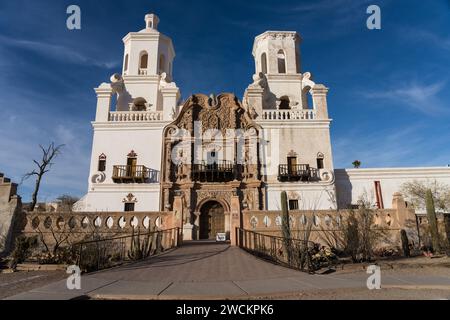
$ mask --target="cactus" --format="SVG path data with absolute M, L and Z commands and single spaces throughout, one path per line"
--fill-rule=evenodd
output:
M 434 202 L 432 191 L 428 188 L 426 195 L 426 204 L 427 216 L 429 224 L 432 241 L 432 243 L 433 249 L 435 253 L 440 253 L 441 251 L 439 235 L 437 220 Z
M 282 218 L 282 234 L 284 241 L 284 251 L 287 255 L 288 263 L 292 262 L 291 261 L 291 238 L 289 214 L 287 196 L 287 194 L 284 190 L 281 194 L 281 198 Z
M 151 251 L 153 240 L 153 233 L 150 232 L 146 234 L 146 235 L 142 243 L 140 238 L 141 234 L 140 235 L 140 230 L 138 227 L 138 231 L 137 235 L 135 235 L 135 231 L 133 228 L 132 234 L 131 247 L 129 251 L 128 252 L 128 256 L 130 260 L 136 261 L 144 259 L 150 256 L 151 255 Z
M 403 253 L 405 257 L 410 257 L 409 239 L 408 238 L 407 234 L 405 230 L 401 230 L 401 237 L 402 247 Z

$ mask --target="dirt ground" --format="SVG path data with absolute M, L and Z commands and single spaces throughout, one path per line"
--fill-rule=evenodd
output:
M 0 299 L 1 299 L 44 286 L 50 283 L 64 279 L 68 276 L 64 271 L 32 271 L 30 272 L 0 273 Z

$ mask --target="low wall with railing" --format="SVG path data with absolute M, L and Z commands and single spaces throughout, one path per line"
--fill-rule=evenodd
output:
M 343 225 L 351 212 L 351 210 L 289 210 L 290 227 L 292 236 L 296 238 L 302 238 L 310 225 L 311 231 L 309 240 L 326 245 L 335 238 L 342 237 Z M 412 243 L 418 245 L 419 232 L 417 227 L 415 214 L 413 210 L 407 209 L 402 210 L 392 209 L 377 209 L 372 211 L 374 221 L 372 227 L 377 228 L 384 231 L 387 235 L 384 241 L 386 245 L 392 245 L 396 246 L 400 245 L 400 231 L 405 228 Z M 247 210 L 242 212 L 243 229 L 263 234 L 274 236 L 282 236 L 282 211 L 251 211 Z
M 314 242 L 295 239 L 288 239 L 276 236 L 264 234 L 239 228 L 235 228 L 236 236 L 238 246 L 252 254 L 262 258 L 284 266 L 307 272 L 312 272 L 319 269 L 322 265 L 318 261 L 314 261 L 313 257 L 316 247 Z
M 96 271 L 120 265 L 124 263 L 142 260 L 176 247 L 180 244 L 180 228 L 174 228 L 172 229 L 142 233 L 136 231 L 129 235 L 103 239 L 96 239 L 88 241 L 79 242 L 72 245 L 71 249 L 76 265 L 80 267 L 82 271 L 87 272 Z
M 23 234 L 30 235 L 36 235 L 43 236 L 50 244 L 58 239 L 54 238 L 68 237 L 67 241 L 71 243 L 84 240 L 90 239 L 97 236 L 108 238 L 121 235 L 130 234 L 134 231 L 148 232 L 156 230 L 164 230 L 174 228 L 174 217 L 172 212 L 29 212 L 24 215 L 26 220 L 23 223 Z

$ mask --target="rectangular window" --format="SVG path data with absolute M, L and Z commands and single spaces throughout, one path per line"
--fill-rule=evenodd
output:
M 99 160 L 98 165 L 98 170 L 99 172 L 103 172 L 106 171 L 106 160 Z
M 324 160 L 322 158 L 318 158 L 317 161 L 317 169 L 324 169 Z
M 297 210 L 299 209 L 299 205 L 298 200 L 289 200 L 289 209 L 292 210 Z
M 127 212 L 131 212 L 135 211 L 135 203 L 125 203 L 125 206 L 124 211 Z

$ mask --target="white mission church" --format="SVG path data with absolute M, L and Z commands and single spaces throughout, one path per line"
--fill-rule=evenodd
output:
M 242 99 L 228 93 L 213 95 L 196 94 L 182 101 L 180 91 L 173 79 L 173 65 L 175 50 L 171 39 L 158 31 L 159 17 L 149 13 L 145 18 L 145 28 L 138 32 L 132 32 L 123 37 L 124 53 L 122 74 L 112 75 L 110 83 L 103 83 L 95 90 L 98 100 L 95 120 L 92 124 L 94 130 L 88 192 L 75 206 L 76 211 L 94 212 L 105 211 L 115 212 L 132 211 L 171 211 L 175 196 L 181 194 L 189 211 L 187 221 L 193 224 L 201 224 L 201 220 L 229 213 L 232 206 L 241 210 L 280 210 L 280 191 L 287 191 L 291 209 L 320 210 L 343 208 L 356 204 L 364 193 L 380 208 L 391 208 L 393 195 L 405 181 L 435 179 L 450 184 L 450 167 L 425 168 L 334 169 L 327 98 L 328 90 L 326 85 L 315 82 L 310 72 L 301 70 L 300 37 L 296 31 L 267 31 L 255 37 L 252 54 L 255 60 L 255 74 Z M 213 224 L 208 232 L 215 233 L 230 228 L 226 219 Z M 206 230 L 199 238 L 209 238 Z

